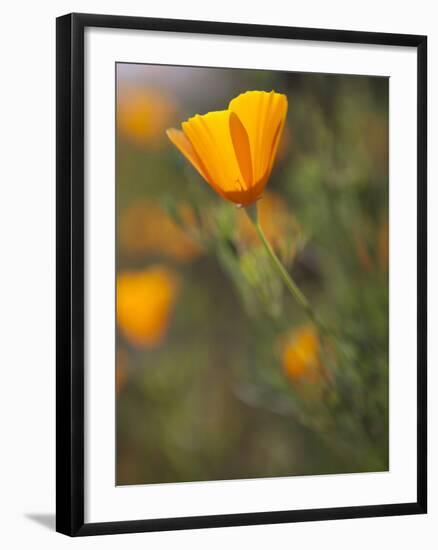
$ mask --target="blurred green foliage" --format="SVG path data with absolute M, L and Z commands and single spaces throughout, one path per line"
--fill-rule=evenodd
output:
M 123 87 L 154 90 L 159 100 L 173 102 L 157 129 L 155 139 L 144 144 L 130 138 L 129 121 L 117 136 L 117 267 L 119 273 L 146 269 L 159 263 L 176 272 L 182 285 L 169 312 L 164 338 L 155 346 L 133 344 L 119 329 L 117 336 L 117 484 L 136 484 L 388 470 L 388 79 L 376 77 L 173 67 L 125 66 L 118 64 L 118 94 L 121 99 Z M 334 330 L 335 339 L 321 337 L 318 359 L 324 376 L 315 383 L 300 384 L 285 368 L 284 336 L 308 323 L 304 314 L 284 290 L 263 249 L 243 242 L 236 208 L 220 199 L 177 152 L 163 134 L 166 127 L 176 126 L 189 115 L 226 107 L 230 98 L 250 89 L 274 89 L 287 95 L 289 107 L 286 131 L 268 189 L 276 194 L 299 226 L 299 232 L 282 235 L 295 252 L 287 267 L 320 316 Z M 166 245 L 159 217 L 147 214 L 152 201 L 174 222 L 176 234 L 168 230 L 173 247 Z M 173 252 L 180 236 L 179 231 L 192 240 L 196 248 L 190 251 L 182 240 L 180 255 Z M 144 223 L 134 223 L 133 207 L 144 203 Z M 148 239 L 142 242 L 142 232 L 149 232 L 161 245 L 151 247 Z M 155 107 L 149 93 L 150 110 Z

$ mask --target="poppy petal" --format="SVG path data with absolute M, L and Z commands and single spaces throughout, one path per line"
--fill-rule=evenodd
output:
M 285 95 L 274 92 L 250 91 L 239 95 L 230 102 L 229 109 L 237 115 L 247 132 L 251 151 L 254 182 L 266 181 L 271 171 L 286 117 L 288 103 Z
M 230 132 L 236 156 L 240 169 L 241 173 L 246 184 L 246 188 L 252 187 L 253 181 L 252 160 L 248 135 L 243 125 L 238 117 L 235 113 L 230 113 Z
M 165 131 L 170 140 L 195 168 L 206 181 L 210 183 L 210 179 L 203 164 L 201 160 L 194 149 L 192 145 L 183 131 L 176 129 L 172 128 Z
M 236 155 L 233 139 L 240 144 L 244 142 L 241 132 L 238 128 L 239 122 L 231 121 L 231 111 L 217 111 L 202 115 L 196 115 L 182 123 L 183 130 L 211 178 L 209 182 L 215 189 L 223 195 L 229 192 L 243 191 L 251 184 L 246 182 Z M 246 165 L 243 161 L 243 173 L 246 169 Z

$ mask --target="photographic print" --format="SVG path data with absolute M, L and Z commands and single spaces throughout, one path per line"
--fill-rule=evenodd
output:
M 116 485 L 130 485 L 388 471 L 389 460 L 388 423 L 388 177 L 388 77 L 116 63 L 116 95 Z

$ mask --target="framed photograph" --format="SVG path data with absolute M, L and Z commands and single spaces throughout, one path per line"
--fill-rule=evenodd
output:
M 57 531 L 75 536 L 427 513 L 426 388 L 426 166 L 427 40 L 422 36 L 69 13 L 57 20 Z

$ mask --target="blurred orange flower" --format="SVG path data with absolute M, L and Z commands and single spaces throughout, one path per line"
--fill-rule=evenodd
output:
M 149 201 L 139 201 L 122 211 L 120 216 L 118 237 L 122 251 L 131 255 L 135 255 L 147 253 L 154 254 L 183 262 L 192 260 L 201 253 L 201 249 L 186 233 L 183 228 L 177 225 L 160 205 Z M 188 228 L 195 226 L 195 216 L 188 205 L 182 204 L 178 210 L 182 223 Z
M 277 156 L 278 160 L 282 160 L 286 158 L 293 146 L 293 136 L 290 127 L 287 125 L 285 125 L 283 131 L 278 147 Z
M 118 346 L 116 357 L 116 391 L 118 396 L 124 387 L 126 383 L 127 379 L 127 362 L 126 351 L 119 347 Z
M 300 235 L 300 226 L 289 210 L 283 198 L 278 193 L 267 191 L 257 205 L 258 209 L 258 218 L 266 237 L 274 249 L 279 253 L 283 260 L 288 263 L 292 261 L 296 253 L 298 239 Z M 238 235 L 239 240 L 246 246 L 263 246 L 253 224 L 244 211 L 237 211 Z
M 154 90 L 132 85 L 122 87 L 118 90 L 117 99 L 117 127 L 120 135 L 138 146 L 147 146 L 158 147 L 164 143 L 163 135 L 166 128 L 168 127 L 176 113 L 176 107 L 173 101 L 168 97 Z
M 386 217 L 378 226 L 373 228 L 367 232 L 356 232 L 354 239 L 356 254 L 360 265 L 364 271 L 371 272 L 378 270 L 384 273 L 388 271 L 389 257 L 389 224 Z
M 360 126 L 360 140 L 366 144 L 366 149 L 372 160 L 373 168 L 379 170 L 380 173 L 387 174 L 388 169 L 389 147 L 389 127 L 388 120 L 383 116 L 373 113 L 367 112 L 363 114 Z
M 292 382 L 298 382 L 314 383 L 321 379 L 324 371 L 320 356 L 321 348 L 320 340 L 316 330 L 312 325 L 305 325 L 288 333 L 285 338 L 282 348 L 282 362 L 283 368 L 286 374 Z
M 121 272 L 117 278 L 117 320 L 120 331 L 129 342 L 136 346 L 154 347 L 161 342 L 167 330 L 171 314 L 173 310 L 179 288 L 179 282 L 177 276 L 169 269 L 163 266 L 157 265 L 138 272 Z
M 227 110 L 212 112 L 202 115 L 196 115 L 182 123 L 182 130 L 170 129 L 166 133 L 172 142 L 218 194 L 231 202 L 244 206 L 250 205 L 260 198 L 270 176 L 285 123 L 288 105 L 287 96 L 275 92 L 248 91 L 231 100 Z
M 360 265 L 364 271 L 371 272 L 373 269 L 373 261 L 369 249 L 368 245 L 364 236 L 357 233 L 354 238 L 356 254 Z
M 389 262 L 389 226 L 388 219 L 385 219 L 381 224 L 379 229 L 378 240 L 378 256 L 379 266 L 382 271 L 387 271 Z

